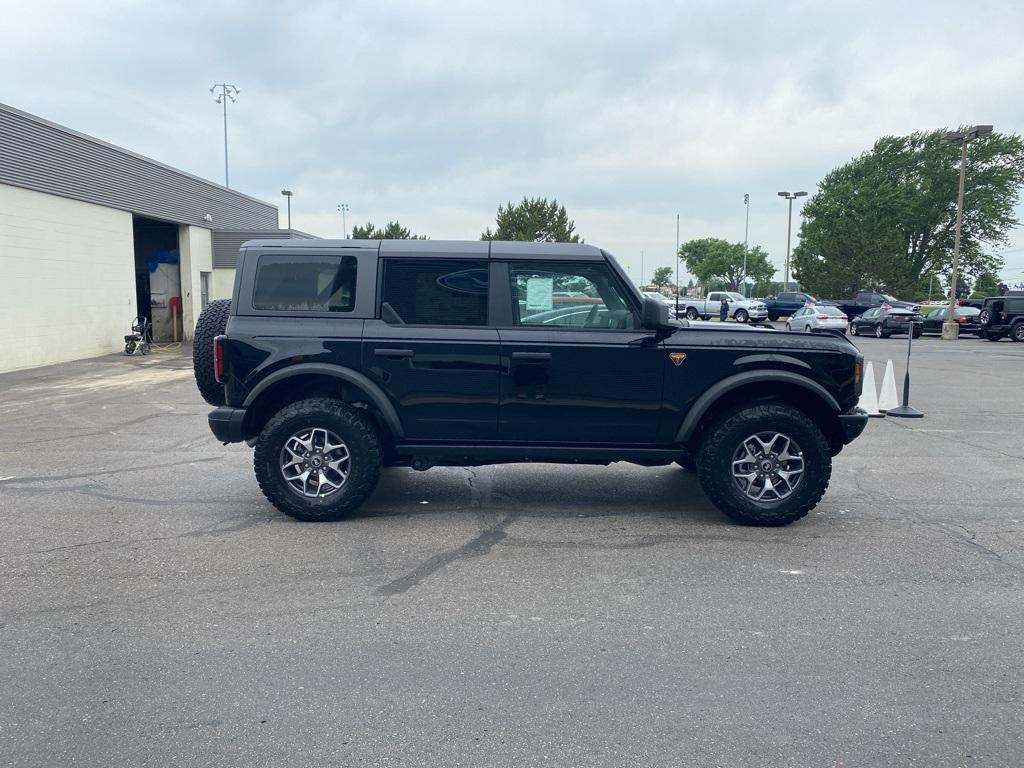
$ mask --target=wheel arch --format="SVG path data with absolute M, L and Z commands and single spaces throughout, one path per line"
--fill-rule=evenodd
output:
M 708 425 L 717 415 L 739 405 L 768 400 L 783 402 L 805 413 L 821 426 L 834 454 L 838 453 L 845 443 L 839 416 L 841 409 L 837 401 L 823 386 L 809 378 L 793 372 L 777 370 L 773 371 L 749 371 L 733 375 L 715 384 L 697 399 L 689 410 L 677 433 L 676 441 L 692 450 Z
M 243 404 L 246 411 L 246 432 L 252 434 L 257 433 L 276 411 L 292 402 L 318 396 L 328 396 L 368 407 L 378 424 L 395 438 L 404 438 L 404 430 L 395 408 L 384 392 L 371 380 L 359 372 L 346 367 L 322 363 L 300 363 L 280 370 L 265 377 L 249 392 Z

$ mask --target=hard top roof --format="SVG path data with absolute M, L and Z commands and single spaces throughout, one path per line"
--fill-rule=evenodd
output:
M 414 240 L 384 240 L 322 239 L 310 240 L 288 239 L 257 239 L 242 243 L 242 248 L 322 250 L 377 250 L 381 256 L 456 256 L 484 258 L 537 259 L 553 258 L 562 259 L 592 260 L 604 258 L 604 252 L 598 247 L 582 243 L 564 243 L 509 241 Z

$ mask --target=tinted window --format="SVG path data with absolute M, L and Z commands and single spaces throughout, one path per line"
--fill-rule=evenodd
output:
M 1005 300 L 1005 311 L 1015 313 L 1019 313 L 1024 312 L 1024 299 L 1016 298 L 1009 298 Z
M 572 327 L 599 330 L 630 330 L 640 327 L 629 303 L 606 263 L 569 262 L 565 263 L 517 263 L 511 265 L 514 324 L 523 326 Z
M 382 299 L 404 323 L 416 325 L 487 325 L 488 266 L 486 261 L 456 260 L 430 260 L 429 259 L 388 260 L 385 264 Z
M 354 256 L 266 254 L 259 256 L 253 296 L 253 308 L 260 310 L 287 311 L 350 312 L 354 307 L 357 263 Z

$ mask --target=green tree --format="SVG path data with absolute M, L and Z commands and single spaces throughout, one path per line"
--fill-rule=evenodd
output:
M 800 241 L 793 254 L 794 275 L 813 293 L 842 297 L 864 287 L 882 288 L 893 294 L 914 293 L 930 274 L 947 276 L 951 268 L 960 153 L 959 146 L 941 143 L 942 130 L 879 138 L 872 149 L 826 175 L 803 208 Z M 1018 223 L 1013 211 L 1024 181 L 1024 144 L 1019 136 L 995 133 L 969 145 L 961 242 L 961 271 L 968 279 L 999 268 L 1002 260 L 991 254 L 991 247 L 1006 243 L 1008 231 Z
M 672 267 L 665 266 L 667 267 L 659 267 L 655 269 L 651 281 L 651 283 L 659 289 L 670 285 L 673 271 Z
M 489 227 L 481 236 L 481 240 L 525 241 L 540 242 L 580 242 L 580 237 L 575 232 L 574 222 L 569 218 L 565 208 L 555 200 L 549 201 L 545 198 L 525 198 L 519 203 L 514 205 L 510 202 L 505 206 L 498 205 L 496 221 L 496 228 L 493 232 Z
M 981 298 L 998 295 L 999 291 L 998 289 L 999 283 L 998 277 L 993 271 L 987 271 L 980 274 L 976 279 L 974 286 L 974 297 Z
M 370 222 L 363 226 L 357 225 L 353 226 L 351 235 L 352 239 L 385 239 L 389 240 L 410 239 L 427 240 L 426 236 L 412 234 L 408 228 L 402 226 L 396 221 L 390 221 L 383 229 L 377 228 Z
M 731 243 L 719 238 L 702 238 L 689 241 L 680 246 L 679 256 L 684 262 L 688 271 L 696 276 L 699 282 L 706 287 L 714 285 L 725 285 L 734 291 L 744 279 L 744 243 Z M 759 246 L 755 246 L 746 253 L 746 275 L 756 283 L 768 281 L 774 274 L 776 270 L 769 261 L 767 253 Z

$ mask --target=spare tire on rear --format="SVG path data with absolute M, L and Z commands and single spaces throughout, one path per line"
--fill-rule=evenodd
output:
M 213 348 L 213 338 L 225 332 L 231 305 L 231 299 L 210 301 L 202 311 L 198 319 L 193 339 L 193 358 L 194 374 L 197 386 L 204 400 L 211 405 L 218 406 L 225 404 L 224 386 L 216 381 L 214 369 Z

